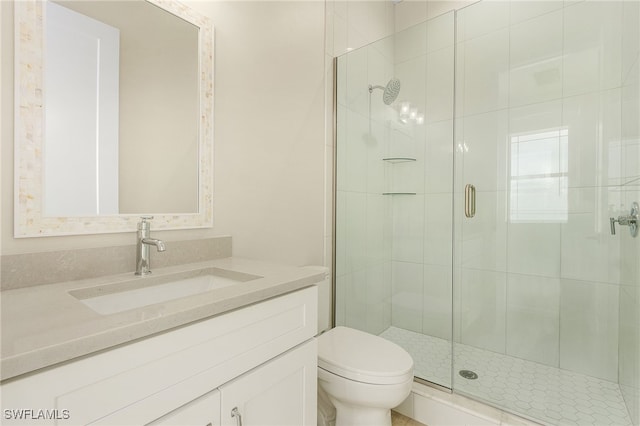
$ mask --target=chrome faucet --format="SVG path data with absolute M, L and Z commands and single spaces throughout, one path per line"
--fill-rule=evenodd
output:
M 136 270 L 135 275 L 146 275 L 151 274 L 150 265 L 150 253 L 149 246 L 154 245 L 159 253 L 165 251 L 165 246 L 163 241 L 161 240 L 150 238 L 150 222 L 146 221 L 154 218 L 151 216 L 141 216 L 142 221 L 138 223 L 137 230 L 137 237 Z

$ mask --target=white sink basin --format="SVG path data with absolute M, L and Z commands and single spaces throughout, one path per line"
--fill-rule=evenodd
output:
M 123 283 L 71 291 L 70 294 L 97 313 L 104 315 L 112 314 L 193 295 L 203 293 L 263 277 L 233 271 L 223 270 L 216 268 L 210 268 L 202 271 L 177 274 L 173 276 L 137 278 Z

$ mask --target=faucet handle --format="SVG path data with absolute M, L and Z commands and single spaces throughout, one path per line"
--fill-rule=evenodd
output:
M 141 230 L 149 230 L 150 228 L 150 222 L 147 221 L 153 219 L 153 216 L 141 216 L 141 222 L 138 223 L 138 229 Z
M 618 223 L 618 219 L 614 218 L 615 217 L 610 217 L 610 231 L 611 235 L 616 235 L 615 224 L 617 221 Z

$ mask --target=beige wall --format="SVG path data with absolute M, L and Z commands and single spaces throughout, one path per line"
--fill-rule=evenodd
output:
M 11 51 L 8 39 L 5 35 L 8 30 L 13 30 L 13 26 L 8 24 L 9 17 L 8 8 L 4 4 L 0 3 L 0 256 L 3 252 L 3 240 L 6 233 L 4 229 L 7 213 L 7 199 L 13 197 L 13 192 L 5 192 L 6 183 L 13 179 L 8 173 L 8 169 L 5 165 L 8 154 L 5 148 L 8 140 L 13 136 L 9 131 L 7 121 L 13 118 L 13 114 L 9 115 L 5 118 L 5 112 L 11 105 L 13 98 L 5 95 L 6 90 L 12 86 L 8 76 L 7 66 L 4 57 Z M 0 267 L 0 278 L 2 271 Z M 11 207 L 13 206 L 13 202 L 11 202 Z
M 324 5 L 322 1 L 298 2 L 213 2 L 195 1 L 188 4 L 211 18 L 215 28 L 215 150 L 214 228 L 210 229 L 156 232 L 155 236 L 169 241 L 206 238 L 218 235 L 233 235 L 234 256 L 251 257 L 297 265 L 322 264 L 323 259 L 324 99 Z M 1 202 L 0 251 L 3 255 L 130 244 L 135 242 L 134 233 L 19 239 L 13 239 L 13 10 L 10 2 L 0 2 L 1 72 L 2 85 L 0 111 Z
M 278 2 L 236 2 L 190 2 L 194 8 L 212 17 L 215 35 L 215 100 L 214 120 L 216 147 L 214 161 L 214 221 L 218 229 L 233 236 L 234 254 L 294 264 L 322 264 L 323 230 L 323 146 L 324 138 L 323 115 L 324 102 L 323 47 L 324 5 L 322 1 Z

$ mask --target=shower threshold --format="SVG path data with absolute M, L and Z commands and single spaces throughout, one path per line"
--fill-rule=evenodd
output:
M 631 426 L 631 421 L 618 384 L 581 374 L 462 344 L 456 343 L 453 381 L 453 389 L 457 392 L 545 424 L 560 425 L 603 425 Z M 452 387 L 451 360 L 451 345 L 450 341 L 395 327 L 390 327 L 379 335 L 401 346 L 411 354 L 414 360 L 414 376 L 443 386 Z M 459 369 L 471 371 L 477 375 L 476 379 L 465 378 L 458 374 Z

